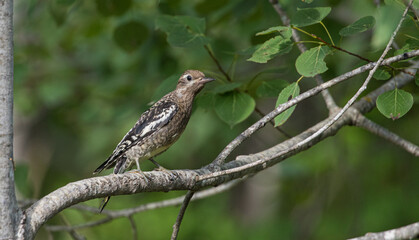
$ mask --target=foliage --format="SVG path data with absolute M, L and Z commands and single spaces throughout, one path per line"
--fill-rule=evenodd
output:
M 375 21 L 374 17 L 370 16 L 366 16 L 358 20 L 352 24 L 346 27 L 341 29 L 339 32 L 339 34 L 343 37 L 349 36 L 355 34 L 363 32 L 373 27 L 375 23 Z
M 394 120 L 398 119 L 404 115 L 410 110 L 413 105 L 413 96 L 409 93 L 405 91 L 397 89 L 384 93 L 378 97 L 376 102 L 378 110 L 385 116 Z
M 325 62 L 324 61 L 324 57 L 331 52 L 329 48 L 330 47 L 318 45 L 320 46 L 318 46 L 310 49 L 311 50 L 306 51 L 299 56 L 296 61 L 296 68 L 298 72 L 299 73 L 303 76 L 308 77 L 312 77 L 316 75 L 324 72 L 328 69 Z
M 265 113 L 316 85 L 313 75 L 321 74 L 326 81 L 367 62 L 333 48 L 339 47 L 373 60 L 378 58 L 400 18 L 404 3 L 397 0 L 386 0 L 377 7 L 370 1 L 279 1 L 291 18 L 291 27 L 280 25 L 280 18 L 268 0 L 194 0 L 165 0 L 161 1 L 117 0 L 51 0 L 42 2 L 22 1 L 15 3 L 15 88 L 17 189 L 26 198 L 38 198 L 69 182 L 92 176 L 91 172 L 110 154 L 114 147 L 149 104 L 173 89 L 180 74 L 187 69 L 199 69 L 218 80 L 209 85 L 198 95 L 191 121 L 180 141 L 156 159 L 169 169 L 200 167 L 212 161 L 226 144 L 257 119 L 255 109 Z M 342 239 L 413 222 L 419 213 L 416 188 L 418 163 L 413 157 L 386 142 L 360 130 L 344 130 L 336 136 L 260 175 L 230 192 L 192 204 L 186 215 L 180 234 L 181 239 L 219 239 L 221 235 L 228 239 Z M 377 100 L 378 110 L 366 116 L 416 143 L 419 141 L 416 129 L 419 112 L 416 107 L 419 81 L 383 94 Z M 291 108 L 274 119 L 275 123 L 294 135 L 327 115 L 322 98 L 316 97 Z M 140 236 L 145 239 L 167 238 L 178 209 L 169 208 L 135 216 Z M 400 48 L 390 51 L 389 57 L 419 48 L 418 18 L 410 11 L 396 40 Z M 79 231 L 89 239 L 125 239 L 131 237 L 128 220 L 122 220 Z M 236 152 L 253 153 L 284 140 L 282 135 L 266 125 L 269 130 L 249 140 Z M 114 198 L 109 205 L 109 209 L 133 207 L 141 203 L 177 196 L 181 193 L 156 193 Z M 330 90 L 340 105 L 352 96 L 365 76 L 359 76 Z M 404 61 L 378 70 L 374 77 L 379 80 L 371 83 L 367 90 L 373 90 L 409 64 Z M 99 216 L 84 215 L 68 209 L 63 215 L 73 225 Z M 309 50 L 301 54 L 292 39 L 292 31 L 297 31 Z M 53 233 L 57 239 L 69 239 L 65 233 Z M 100 200 L 93 200 L 87 204 L 98 206 Z M 57 217 L 49 224 L 63 224 Z M 39 239 L 46 238 L 46 232 L 40 232 Z M 144 163 L 144 170 L 152 168 L 151 164 Z M 399 119 L 393 122 L 386 118 Z
M 294 98 L 299 95 L 300 91 L 300 89 L 297 82 L 291 84 L 282 90 L 279 95 L 276 103 L 276 107 L 278 107 L 278 105 L 282 104 L 293 98 Z M 282 113 L 275 117 L 275 126 L 279 126 L 285 123 L 289 117 L 290 117 L 296 106 L 293 106 Z

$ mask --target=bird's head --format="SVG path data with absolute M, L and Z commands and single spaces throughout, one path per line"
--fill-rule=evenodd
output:
M 196 70 L 187 70 L 180 76 L 176 89 L 177 90 L 182 92 L 193 93 L 194 95 L 198 93 L 204 86 L 207 83 L 215 80 L 215 79 L 207 77 L 200 71 Z

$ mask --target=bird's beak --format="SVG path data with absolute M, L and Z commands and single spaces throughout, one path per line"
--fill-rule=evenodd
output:
M 201 79 L 200 82 L 201 83 L 205 83 L 203 84 L 214 81 L 216 79 L 208 77 L 205 77 Z

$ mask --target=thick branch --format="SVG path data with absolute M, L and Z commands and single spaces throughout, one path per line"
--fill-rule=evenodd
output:
M 86 228 L 106 223 L 114 219 L 132 216 L 137 213 L 172 206 L 177 206 L 181 204 L 186 196 L 181 196 L 174 198 L 145 204 L 132 208 L 125 209 L 121 210 L 103 210 L 102 214 L 106 215 L 107 217 L 97 221 L 94 221 L 72 226 L 61 226 L 57 225 L 53 226 L 47 226 L 48 231 L 69 231 L 77 229 Z M 209 197 L 220 193 L 230 189 L 241 181 L 237 180 L 234 180 L 224 184 L 211 188 L 199 191 L 195 193 L 191 200 L 193 201 Z M 101 213 L 97 207 L 92 207 L 84 205 L 75 205 L 71 207 L 73 208 L 82 211 L 98 214 Z M 34 203 L 36 201 L 28 200 L 28 202 Z M 246 178 L 242 178 L 241 180 Z
M 208 186 L 213 186 L 254 173 L 258 172 L 290 156 L 310 147 L 314 144 L 329 136 L 334 135 L 342 127 L 351 123 L 349 116 L 357 112 L 350 109 L 349 113 L 345 113 L 336 123 L 319 137 L 308 143 L 300 148 L 286 154 L 280 155 L 281 151 L 290 147 L 301 141 L 323 126 L 329 118 L 295 137 L 264 151 L 256 154 L 245 156 L 239 156 L 235 160 L 220 166 L 222 170 L 236 169 L 242 166 L 256 161 L 262 159 L 267 160 L 261 164 L 256 164 L 231 174 L 224 175 L 198 182 L 199 176 L 211 174 L 209 168 L 203 168 L 195 171 L 189 170 L 176 170 L 174 171 L 178 178 L 173 181 L 167 172 L 145 172 L 148 178 L 148 182 L 144 181 L 143 176 L 132 172 L 130 173 L 120 174 L 91 178 L 71 183 L 49 194 L 41 199 L 26 210 L 25 236 L 29 239 L 33 237 L 42 224 L 59 212 L 68 207 L 77 203 L 99 197 L 147 192 L 179 190 L 196 190 Z M 346 79 L 354 75 L 372 68 L 375 64 L 371 63 L 335 79 L 327 82 L 313 89 L 306 92 L 299 96 L 300 101 L 314 95 L 322 90 Z M 419 55 L 419 50 L 404 55 L 390 58 L 383 62 L 395 61 L 409 57 Z M 397 86 L 401 86 L 408 81 L 406 77 L 397 82 Z M 269 119 L 265 117 L 258 122 L 263 125 L 266 124 Z M 297 103 L 296 98 L 289 101 L 293 104 Z M 362 110 L 368 110 L 368 107 L 359 106 Z M 388 81 L 394 87 L 396 81 Z M 277 108 L 280 110 L 284 108 L 285 104 Z M 280 114 L 276 109 L 274 113 Z

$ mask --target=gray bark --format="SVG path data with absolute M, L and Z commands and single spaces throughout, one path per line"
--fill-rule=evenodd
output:
M 10 239 L 14 238 L 19 214 L 14 187 L 13 149 L 13 0 L 0 0 L 0 239 Z

